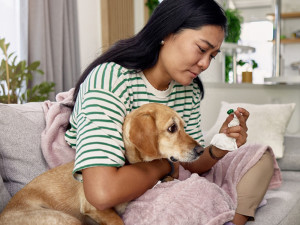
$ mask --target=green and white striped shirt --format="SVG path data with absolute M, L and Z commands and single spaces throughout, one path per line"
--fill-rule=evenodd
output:
M 65 134 L 65 138 L 68 144 L 76 150 L 74 173 L 78 172 L 85 168 L 96 166 L 108 166 L 119 167 L 125 165 L 125 150 L 122 138 L 122 126 L 125 116 L 133 110 L 144 104 L 154 102 L 166 105 L 174 109 L 184 119 L 186 132 L 203 145 L 204 141 L 200 127 L 200 91 L 197 84 L 193 83 L 188 86 L 184 86 L 172 81 L 166 91 L 160 91 L 154 88 L 148 81 L 142 72 L 127 69 L 115 63 L 104 63 L 94 68 L 81 85 L 75 105 L 70 119 L 71 127 Z

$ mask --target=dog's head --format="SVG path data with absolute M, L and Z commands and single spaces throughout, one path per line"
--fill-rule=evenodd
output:
M 190 162 L 195 160 L 202 154 L 204 149 L 190 136 L 184 131 L 184 122 L 180 116 L 175 111 L 169 107 L 158 103 L 150 103 L 142 106 L 126 116 L 123 127 L 123 136 L 126 152 L 126 157 L 130 163 L 133 163 L 141 161 L 150 161 L 155 159 L 166 158 L 172 161 Z

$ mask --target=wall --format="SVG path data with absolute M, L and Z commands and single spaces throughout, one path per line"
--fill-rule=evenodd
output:
M 101 45 L 102 41 L 101 36 L 101 27 L 100 4 L 100 0 L 77 0 L 78 6 L 78 12 L 79 34 L 80 53 L 81 67 L 82 72 L 88 64 L 98 55 L 101 53 Z
M 81 68 L 82 72 L 86 66 L 102 52 L 102 46 L 101 23 L 101 0 L 77 0 L 78 6 L 78 13 L 79 33 Z M 144 24 L 144 0 L 134 0 L 134 21 L 135 19 L 134 30 L 136 34 L 143 26 Z

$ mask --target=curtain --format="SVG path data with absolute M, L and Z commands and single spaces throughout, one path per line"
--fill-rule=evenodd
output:
M 41 65 L 40 68 L 46 73 L 42 76 L 36 75 L 33 80 L 32 85 L 38 84 L 44 81 L 53 82 L 55 83 L 55 92 L 50 98 L 52 101 L 57 93 L 68 90 L 74 86 L 80 75 L 80 62 L 78 32 L 77 9 L 77 1 L 71 0 L 28 0 L 28 62 L 31 63 L 34 61 L 40 61 Z

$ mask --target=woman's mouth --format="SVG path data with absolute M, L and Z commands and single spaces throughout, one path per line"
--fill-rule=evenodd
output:
M 198 73 L 195 73 L 191 71 L 190 72 L 193 76 L 193 78 L 196 78 L 198 75 Z

